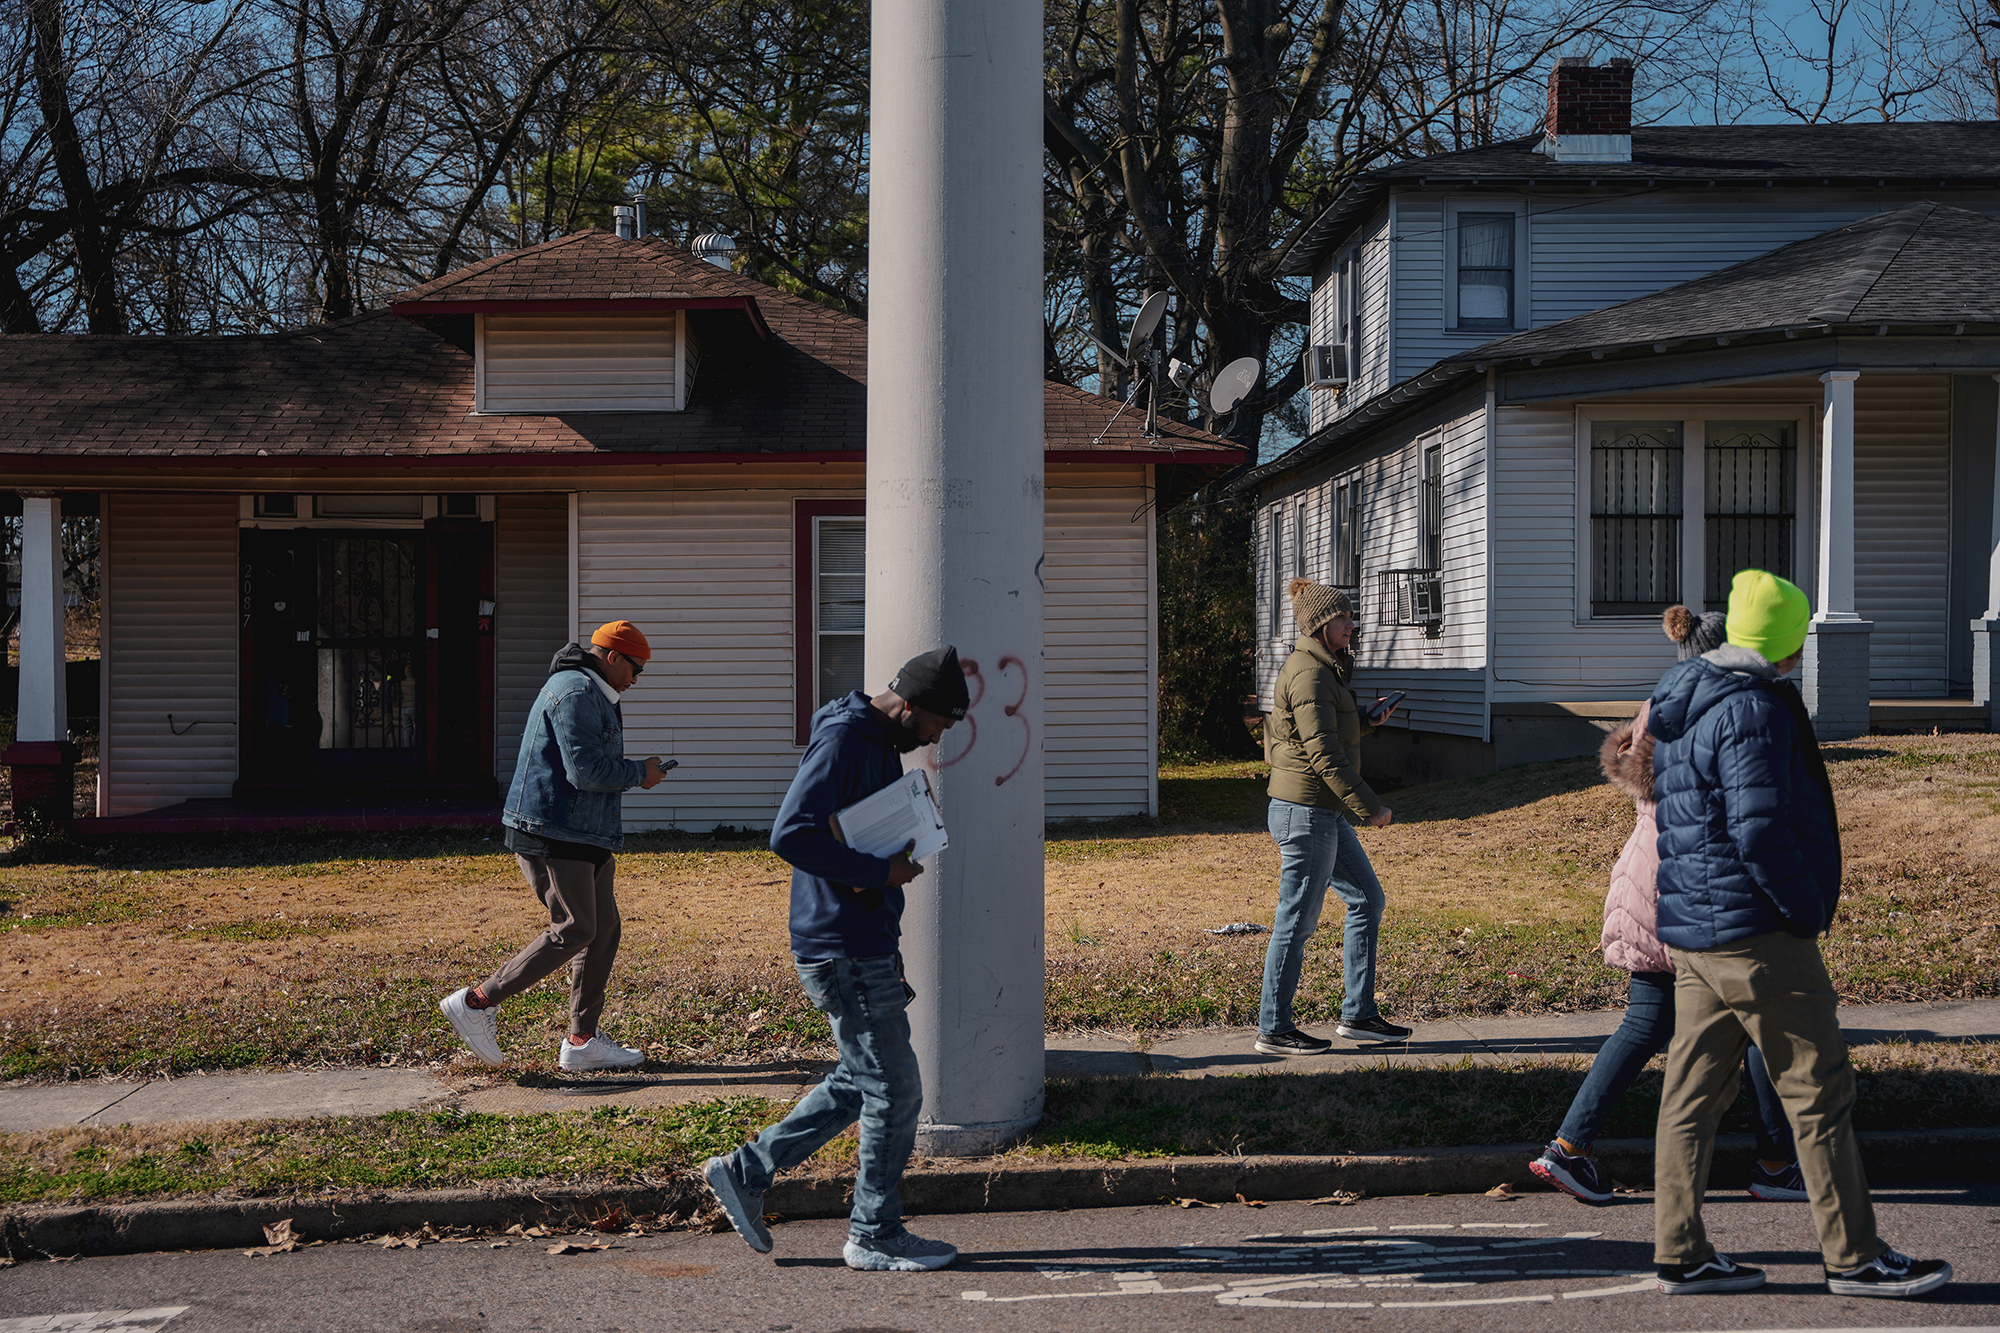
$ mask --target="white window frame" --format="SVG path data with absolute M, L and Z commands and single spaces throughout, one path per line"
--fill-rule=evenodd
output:
M 1796 440 L 1794 490 L 1797 513 L 1792 556 L 1794 578 L 1817 609 L 1815 564 L 1818 491 L 1816 485 L 1819 451 L 1819 404 L 1800 400 L 1738 403 L 1635 401 L 1579 406 L 1575 421 L 1575 588 L 1574 623 L 1579 627 L 1621 628 L 1657 624 L 1657 615 L 1596 616 L 1592 615 L 1591 442 L 1596 422 L 1643 420 L 1677 421 L 1681 424 L 1683 459 L 1680 549 L 1681 602 L 1700 612 L 1705 582 L 1706 538 L 1706 447 L 1708 422 L 1793 422 Z
M 1447 199 L 1445 208 L 1444 263 L 1444 328 L 1446 332 L 1484 340 L 1530 327 L 1530 228 L 1527 202 L 1523 199 Z M 1508 329 L 1465 329 L 1460 327 L 1459 304 L 1459 216 L 1464 213 L 1483 214 L 1512 213 L 1515 219 L 1512 319 Z
M 821 555 L 821 534 L 826 523 L 860 524 L 865 538 L 866 516 L 820 514 L 811 518 L 811 603 L 810 608 L 812 668 L 810 678 L 814 684 L 814 693 L 808 715 L 824 705 L 817 699 L 818 684 L 822 678 L 822 642 L 828 631 L 823 628 L 820 615 L 822 566 Z M 863 579 L 863 614 L 865 627 L 866 605 L 866 583 Z M 858 688 L 866 688 L 865 679 Z M 851 633 L 851 631 L 830 631 L 840 633 Z

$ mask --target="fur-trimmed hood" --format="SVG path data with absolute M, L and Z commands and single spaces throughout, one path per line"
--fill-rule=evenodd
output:
M 1649 802 L 1654 799 L 1653 736 L 1642 726 L 1649 708 L 1643 704 L 1639 714 L 1613 730 L 1601 745 L 1599 756 L 1601 769 L 1608 782 L 1636 802 Z

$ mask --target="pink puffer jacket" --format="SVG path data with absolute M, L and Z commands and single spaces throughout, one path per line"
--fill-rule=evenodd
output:
M 1673 972 L 1673 963 L 1657 936 L 1657 877 L 1659 866 L 1652 767 L 1653 739 L 1645 728 L 1650 704 L 1642 704 L 1636 718 L 1611 732 L 1600 749 L 1600 764 L 1607 780 L 1635 801 L 1637 823 L 1614 867 L 1605 904 L 1601 938 L 1605 964 L 1629 972 Z

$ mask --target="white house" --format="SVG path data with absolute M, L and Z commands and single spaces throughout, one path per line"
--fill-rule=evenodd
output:
M 1628 714 L 1674 658 L 1657 613 L 1673 601 L 1719 609 L 1734 570 L 1756 564 L 1800 581 L 1816 603 L 1804 687 L 1825 737 L 1859 734 L 1876 721 L 1987 722 L 1984 623 L 2000 605 L 1989 571 L 2000 315 L 2000 124 L 1631 128 L 1629 67 L 1563 63 L 1552 77 L 1550 133 L 1537 140 L 1410 162 L 1359 179 L 1292 246 L 1286 267 L 1314 274 L 1311 435 L 1236 484 L 1257 496 L 1260 689 L 1266 690 L 1293 637 L 1282 584 L 1300 573 L 1355 590 L 1364 611 L 1359 659 L 1367 689 L 1408 689 L 1404 728 L 1377 755 L 1411 776 L 1463 772 L 1586 750 L 1610 719 Z
M 698 260 L 661 242 L 585 232 L 469 266 L 406 294 L 385 311 L 295 333 L 237 338 L 0 337 L 0 488 L 19 493 L 25 539 L 19 740 L 5 758 L 27 790 L 70 757 L 61 680 L 61 601 L 41 574 L 62 507 L 97 511 L 103 525 L 103 692 L 96 828 L 128 830 L 408 824 L 496 814 L 525 715 L 556 647 L 612 617 L 636 620 L 656 645 L 653 666 L 624 702 L 629 752 L 673 754 L 683 765 L 668 782 L 624 802 L 632 829 L 767 825 L 796 766 L 811 710 L 862 681 L 865 325 Z M 1050 817 L 1102 816 L 1157 808 L 1153 524 L 1159 506 L 1241 460 L 1228 442 L 1176 424 L 1150 439 L 1109 400 L 1051 383 L 1046 392 L 1046 654 L 1044 747 Z

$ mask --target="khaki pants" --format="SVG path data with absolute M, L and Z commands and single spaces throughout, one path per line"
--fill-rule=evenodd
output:
M 1714 1255 L 1700 1219 L 1718 1121 L 1735 1099 L 1747 1042 L 1755 1041 L 1791 1125 L 1826 1268 L 1840 1270 L 1867 1264 L 1883 1252 L 1850 1119 L 1857 1085 L 1836 1013 L 1837 998 L 1815 941 L 1772 932 L 1698 952 L 1669 949 L 1676 968 L 1676 1017 L 1657 1128 L 1655 1176 L 1656 1264 L 1696 1264 Z
M 585 861 L 516 855 L 526 882 L 549 911 L 551 926 L 486 980 L 480 988 L 492 1004 L 519 993 L 567 963 L 571 965 L 570 1034 L 587 1037 L 596 1034 L 609 974 L 619 946 L 622 925 L 614 895 L 615 856 L 598 868 Z

